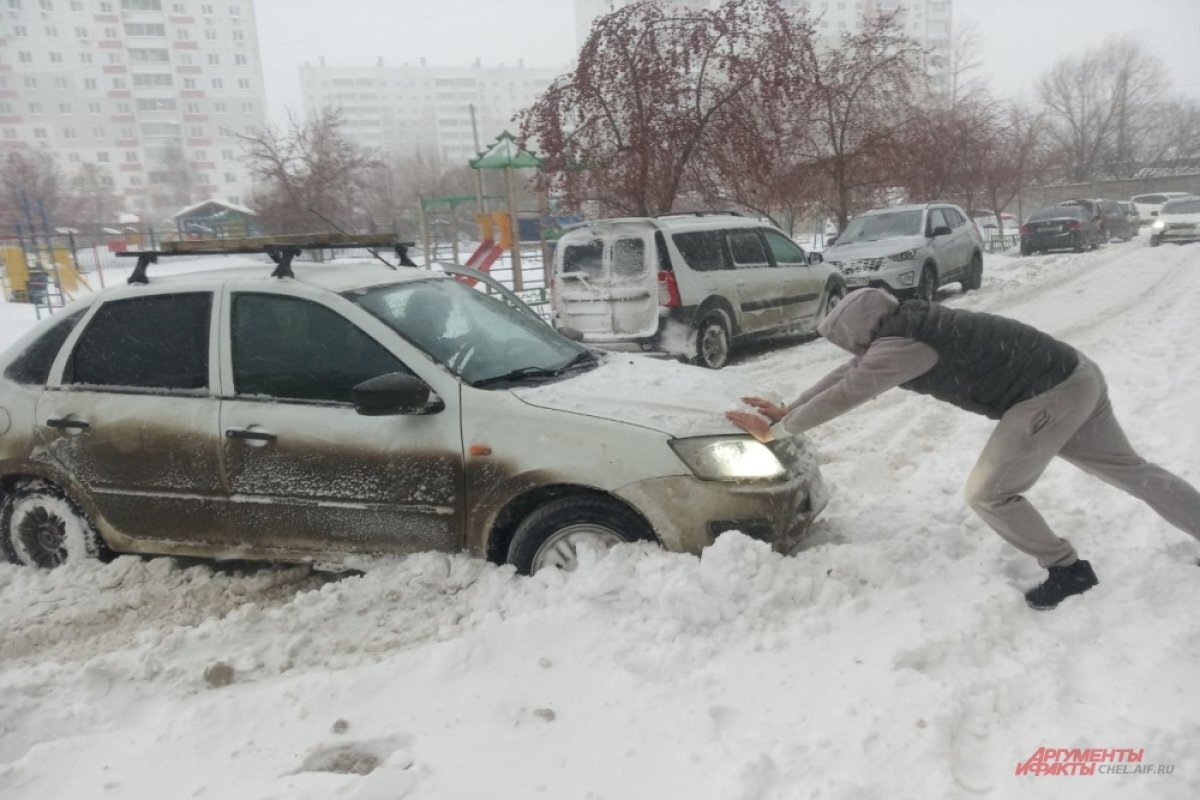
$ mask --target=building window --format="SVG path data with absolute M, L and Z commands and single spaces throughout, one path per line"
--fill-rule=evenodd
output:
M 200 107 L 198 103 L 190 102 L 187 105 L 187 112 L 191 114 L 195 114 L 200 113 Z
M 114 89 L 122 90 L 127 88 L 126 81 L 122 78 L 116 77 L 112 79 L 112 85 Z
M 177 38 L 179 40 L 186 40 L 190 39 L 190 35 L 189 30 L 182 28 L 176 30 Z
M 106 151 L 101 151 L 96 154 L 97 162 L 104 163 L 109 163 L 109 155 Z M 101 136 L 97 138 L 102 138 Z
M 3 136 L 5 139 L 16 140 L 16 130 L 13 128 L 5 128 L 3 131 Z
M 202 4 L 201 7 L 201 12 L 203 15 L 212 16 L 214 12 L 213 11 L 213 6 L 210 4 Z
M 101 104 L 94 102 L 89 102 L 88 107 L 89 113 L 92 114 L 97 115 L 102 113 L 102 109 Z
M 88 53 L 80 53 L 80 59 L 81 63 L 89 64 L 93 63 L 92 54 Z
M 196 83 L 195 79 L 191 78 L 183 78 L 183 89 L 196 89 Z
M 106 136 L 106 132 L 105 128 L 101 127 L 93 127 L 93 138 L 98 139 L 104 139 Z
M 69 127 L 63 128 L 62 133 L 64 139 L 76 139 L 76 129 Z
M 41 140 L 47 139 L 47 133 L 45 128 L 38 127 L 34 128 L 34 137 Z
M 42 11 L 53 11 L 53 4 L 52 0 L 39 0 L 39 5 Z
M 217 89 L 223 88 L 223 80 L 220 78 L 213 78 L 211 81 L 212 88 Z
M 65 78 L 59 77 L 55 79 L 55 88 L 61 90 L 69 90 L 69 81 Z
M 70 103 L 63 102 L 65 103 L 59 103 L 58 107 L 59 113 L 64 114 L 68 114 L 72 113 L 72 107 Z
M 237 5 L 230 5 L 229 11 L 231 16 L 240 16 L 240 7 Z
M 187 65 L 189 66 L 193 64 L 193 56 L 189 53 L 183 53 L 177 56 L 177 60 L 180 65 Z
M 49 59 L 51 63 L 59 64 L 63 63 L 63 58 L 61 52 L 50 52 L 49 55 Z
M 82 39 L 88 39 L 89 35 L 89 30 L 85 27 L 76 27 L 75 31 L 77 38 Z
M 226 183 L 235 183 L 237 180 L 236 175 L 229 173 L 225 173 L 224 177 Z
M 192 126 L 190 129 L 190 134 L 192 138 L 203 138 L 205 134 L 204 128 L 201 126 Z
M 243 113 L 254 113 L 254 104 L 247 102 L 242 104 Z
M 134 163 L 138 161 L 138 153 L 135 151 L 126 151 L 124 155 L 125 161 L 129 163 Z
M 206 151 L 198 150 L 193 153 L 193 157 L 195 161 L 203 162 L 207 161 Z
M 137 74 L 133 75 L 133 85 L 137 87 L 166 87 L 173 86 L 173 77 L 169 74 L 159 74 Z
M 27 37 L 28 35 L 27 28 L 23 25 L 15 25 L 13 29 L 13 33 L 14 37 Z
M 54 26 L 47 26 L 45 29 L 45 33 L 47 37 L 52 38 L 58 38 L 57 28 Z
M 28 104 L 29 114 L 40 114 L 42 109 L 41 108 L 41 104 L 36 102 L 32 102 Z
M 124 27 L 126 36 L 166 37 L 165 25 L 158 23 L 125 23 Z
M 216 113 L 225 113 L 227 109 L 226 102 L 216 102 L 214 109 Z
M 210 65 L 218 65 L 220 62 L 220 58 L 218 54 L 208 54 L 207 59 L 207 63 Z
M 251 88 L 250 84 L 250 80 L 246 78 L 241 78 L 238 82 L 239 88 L 247 90 Z
M 235 65 L 247 65 L 247 59 L 245 54 L 235 54 Z
M 92 78 L 84 78 L 85 89 L 90 90 L 95 90 L 98 88 L 96 79 Z
M 18 53 L 19 62 L 24 63 L 32 63 L 33 61 L 31 52 L 26 51 L 22 51 Z
M 25 88 L 30 89 L 37 89 L 37 79 L 33 77 L 28 77 L 28 76 L 24 78 L 24 84 Z
M 70 10 L 74 12 L 83 12 L 83 3 L 79 0 L 71 0 L 70 5 Z
M 121 5 L 123 9 L 137 11 L 161 11 L 161 0 L 121 0 Z
M 164 63 L 169 61 L 169 51 L 164 48 L 130 48 L 128 51 L 131 63 Z
M 218 38 L 215 30 L 210 28 L 205 30 L 205 40 L 215 40 Z
M 239 30 L 233 30 L 232 33 L 232 37 L 234 41 L 239 41 L 239 42 L 244 40 L 244 35 L 243 31 Z

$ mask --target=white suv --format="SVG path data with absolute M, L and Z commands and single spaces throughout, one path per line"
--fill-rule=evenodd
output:
M 789 551 L 827 501 L 819 470 L 802 436 L 767 447 L 733 427 L 721 413 L 750 389 L 701 369 L 644 358 L 601 359 L 541 321 L 447 276 L 425 270 L 324 264 L 296 269 L 296 277 L 267 277 L 268 267 L 192 273 L 105 291 L 65 307 L 0 355 L 0 550 L 13 562 L 52 567 L 68 559 L 116 552 L 332 562 L 353 554 L 464 550 L 530 572 L 546 565 L 571 567 L 577 544 L 648 540 L 677 551 L 698 552 L 723 532 L 735 529 Z
M 868 287 L 885 288 L 898 295 L 933 300 L 939 286 L 951 282 L 960 282 L 964 290 L 979 289 L 982 279 L 982 242 L 979 232 L 960 207 L 942 202 L 872 210 L 856 216 L 825 252 L 826 263 L 841 270 L 850 289 Z
M 579 224 L 560 237 L 556 250 L 551 294 L 555 327 L 578 330 L 584 342 L 608 348 L 626 348 L 657 351 L 690 358 L 711 369 L 725 366 L 735 340 L 788 331 L 811 332 L 846 291 L 841 275 L 772 226 L 737 215 L 692 213 L 649 218 L 610 219 Z

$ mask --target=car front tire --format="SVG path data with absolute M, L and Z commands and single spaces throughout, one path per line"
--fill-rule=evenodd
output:
M 981 253 L 975 252 L 968 267 L 965 275 L 962 281 L 962 285 L 964 292 L 974 291 L 980 289 L 982 282 L 983 261 Z
M 920 300 L 924 300 L 928 302 L 934 302 L 936 298 L 937 288 L 938 281 L 935 268 L 930 265 L 926 265 L 922 270 L 918 284 L 914 291 L 914 298 Z
M 16 484 L 0 504 L 0 548 L 11 563 L 52 569 L 65 563 L 107 557 L 109 551 L 87 516 L 71 498 L 57 486 L 42 480 L 28 480 Z
M 611 498 L 593 495 L 577 495 L 560 498 L 546 503 L 527 516 L 516 529 L 509 547 L 507 561 L 523 574 L 532 574 L 547 566 L 572 571 L 577 565 L 578 546 L 590 545 L 605 549 L 621 543 L 655 540 L 654 534 L 641 517 L 630 508 Z

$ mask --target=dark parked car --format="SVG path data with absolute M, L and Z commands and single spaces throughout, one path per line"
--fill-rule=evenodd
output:
M 1022 255 L 1058 249 L 1072 249 L 1078 252 L 1097 247 L 1102 234 L 1099 223 L 1084 206 L 1076 204 L 1063 204 L 1038 210 L 1031 214 L 1020 228 L 1020 247 Z
M 1118 237 L 1123 241 L 1129 241 L 1133 236 L 1133 231 L 1128 217 L 1115 201 L 1108 199 L 1076 199 L 1059 204 L 1061 206 L 1079 206 L 1085 209 L 1096 224 L 1099 243 L 1106 243 L 1114 237 Z

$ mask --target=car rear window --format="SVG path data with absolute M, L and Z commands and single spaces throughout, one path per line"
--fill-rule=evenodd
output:
M 54 324 L 24 350 L 5 370 L 5 377 L 17 383 L 31 385 L 45 385 L 49 377 L 49 372 L 60 349 L 86 311 L 84 309 L 65 316 L 59 317 Z
M 646 242 L 640 238 L 620 238 L 613 244 L 613 271 L 616 276 L 632 276 L 639 275 L 645 272 L 647 267 L 646 252 Z
M 594 239 L 585 243 L 568 245 L 563 252 L 562 270 L 563 274 L 582 273 L 590 277 L 600 277 L 603 273 L 603 260 L 604 242 L 600 239 Z
M 1085 213 L 1084 209 L 1076 205 L 1065 205 L 1041 209 L 1032 213 L 1027 220 L 1031 221 L 1035 221 L 1051 219 L 1072 218 L 1085 218 Z
M 728 268 L 721 231 L 695 231 L 691 232 L 672 234 L 672 240 L 689 268 L 699 271 L 718 270 Z

